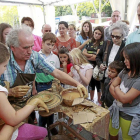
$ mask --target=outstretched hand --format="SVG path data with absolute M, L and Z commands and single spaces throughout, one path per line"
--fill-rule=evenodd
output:
M 80 83 L 77 87 L 78 90 L 80 94 L 80 98 L 81 97 L 85 96 L 83 97 L 86 98 L 88 97 L 88 93 L 86 88 L 81 84 Z
M 47 105 L 40 99 L 38 98 L 34 98 L 36 99 L 32 99 L 27 105 L 31 105 L 35 107 L 33 108 L 38 107 L 43 107 L 46 111 L 48 114 L 49 112 Z

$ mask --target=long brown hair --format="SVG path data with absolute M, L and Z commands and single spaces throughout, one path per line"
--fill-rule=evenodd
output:
M 89 28 L 88 37 L 91 38 L 92 36 L 92 26 L 90 22 L 89 21 L 85 21 L 82 25 L 82 28 L 80 33 L 83 39 L 87 39 L 87 37 L 84 31 L 83 32 L 83 27 L 87 22 L 89 26 Z
M 4 40 L 3 35 L 3 31 L 7 28 L 12 28 L 12 26 L 6 23 L 1 23 L 0 26 L 0 42 L 4 44 L 5 43 Z
M 100 39 L 99 39 L 95 45 L 95 46 L 99 46 L 101 41 L 104 41 L 104 30 L 102 26 L 98 26 L 94 29 L 93 34 L 91 41 L 92 43 L 96 42 L 95 38 L 94 37 L 94 32 L 97 30 L 99 30 L 101 33 L 102 34 Z
M 7 48 L 4 44 L 0 43 L 0 51 L 1 49 L 0 54 L 0 64 L 1 64 L 6 61 L 10 58 L 10 54 Z

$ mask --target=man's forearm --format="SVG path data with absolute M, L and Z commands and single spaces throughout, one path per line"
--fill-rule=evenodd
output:
M 76 87 L 79 83 L 80 82 L 78 82 L 71 77 L 67 74 L 57 69 L 56 69 L 50 74 L 61 81 L 62 83 L 74 86 Z

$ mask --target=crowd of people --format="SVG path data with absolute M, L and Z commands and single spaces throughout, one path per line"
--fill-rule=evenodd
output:
M 51 26 L 48 24 L 44 24 L 41 29 L 42 35 L 41 37 L 33 34 L 32 32 L 34 28 L 34 21 L 29 17 L 23 17 L 21 21 L 21 27 L 14 29 L 7 23 L 1 23 L 0 28 L 0 96 L 0 139 L 5 140 L 9 140 L 12 136 L 12 140 L 22 140 L 23 137 L 31 140 L 35 138 L 42 140 L 47 136 L 46 123 L 48 128 L 54 121 L 54 115 L 47 117 L 43 117 L 39 115 L 39 126 L 34 125 L 36 118 L 33 110 L 37 106 L 45 108 L 48 113 L 49 111 L 47 107 L 42 100 L 38 99 L 33 100 L 27 104 L 26 103 L 29 98 L 44 90 L 51 88 L 54 77 L 61 81 L 63 88 L 68 88 L 77 87 L 80 93 L 80 97 L 88 98 L 91 102 L 110 110 L 110 119 L 109 130 L 110 140 L 118 140 L 118 133 L 120 128 L 121 128 L 123 140 L 136 140 L 140 139 L 140 125 L 139 127 L 140 119 L 140 73 L 140 42 L 139 37 L 140 33 L 140 29 L 138 29 L 129 35 L 129 28 L 128 23 L 130 22 L 121 19 L 121 14 L 118 10 L 114 10 L 111 16 L 111 22 L 110 26 L 104 29 L 102 26 L 97 26 L 92 32 L 92 26 L 89 21 L 85 21 L 82 25 L 81 30 L 79 35 L 76 34 L 76 28 L 74 24 L 69 24 L 65 21 L 60 21 L 58 25 L 59 36 L 57 37 L 51 31 Z M 104 73 L 102 81 L 94 78 L 93 77 L 93 71 L 96 66 Z M 140 24 L 140 2 L 137 7 L 137 13 L 139 22 Z M 94 102 L 94 93 L 97 88 L 98 101 Z M 58 134 L 55 128 L 51 130 L 52 135 Z M 27 123 L 27 118 L 29 118 Z

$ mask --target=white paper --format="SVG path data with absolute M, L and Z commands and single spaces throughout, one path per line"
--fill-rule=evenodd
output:
M 72 106 L 77 105 L 83 102 L 84 100 L 84 98 L 75 98 L 72 104 Z

